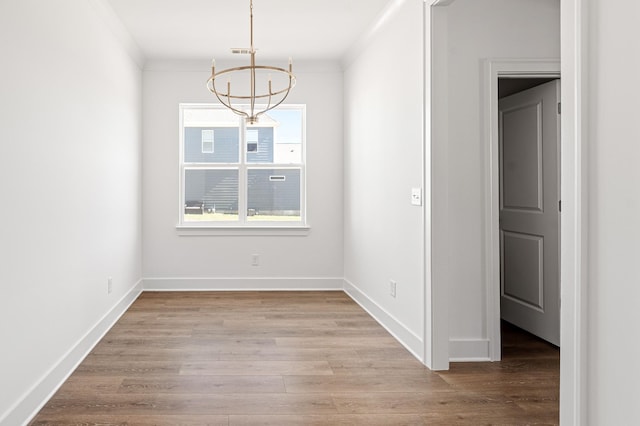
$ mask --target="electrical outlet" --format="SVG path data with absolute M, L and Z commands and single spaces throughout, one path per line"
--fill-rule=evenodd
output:
M 112 293 L 113 287 L 113 281 L 112 277 L 108 277 L 107 284 L 107 293 L 110 294 Z
M 259 266 L 260 262 L 260 256 L 257 254 L 253 254 L 252 257 L 251 265 L 254 266 Z
M 397 285 L 396 281 L 392 280 L 390 280 L 390 287 L 389 285 L 390 291 L 390 295 L 395 298 L 396 296 L 396 289 Z

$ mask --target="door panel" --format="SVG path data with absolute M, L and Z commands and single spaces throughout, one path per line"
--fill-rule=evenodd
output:
M 502 208 L 521 209 L 531 209 L 542 210 L 542 135 L 541 122 L 542 106 L 540 102 L 530 104 L 505 111 L 503 117 L 503 129 L 504 138 L 511 142 L 503 147 L 504 180 L 503 201 Z
M 506 320 L 554 344 L 559 345 L 560 316 L 559 281 L 559 128 L 558 102 L 560 86 L 558 79 L 499 100 L 500 156 L 500 199 L 501 317 Z
M 504 287 L 503 296 L 531 308 L 539 310 L 544 310 L 544 299 L 543 276 L 544 266 L 543 255 L 544 251 L 543 244 L 543 237 L 509 232 L 502 232 L 502 241 L 504 264 Z

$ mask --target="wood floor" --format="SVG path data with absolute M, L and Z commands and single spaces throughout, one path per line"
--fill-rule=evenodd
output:
M 558 424 L 559 370 L 559 349 L 508 326 L 503 326 L 504 360 L 499 363 L 453 363 L 449 372 L 430 372 L 343 292 L 227 292 L 151 293 L 145 292 L 131 307 L 34 419 L 32 425 L 403 425 L 507 425 Z

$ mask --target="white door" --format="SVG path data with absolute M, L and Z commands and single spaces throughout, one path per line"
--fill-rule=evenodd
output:
M 560 124 L 559 113 L 560 80 L 555 80 L 499 100 L 500 158 L 500 250 L 501 272 L 501 317 L 505 320 L 559 346 L 560 338 L 559 255 L 559 128 Z

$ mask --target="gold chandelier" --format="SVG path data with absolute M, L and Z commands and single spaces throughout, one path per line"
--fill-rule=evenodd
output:
M 250 54 L 250 65 L 231 68 L 216 72 L 215 65 L 215 59 L 212 60 L 211 75 L 207 82 L 207 87 L 223 105 L 235 113 L 245 118 L 248 124 L 254 124 L 258 121 L 259 116 L 281 104 L 286 98 L 296 83 L 296 79 L 292 71 L 292 61 L 289 57 L 288 69 L 264 65 L 256 65 L 255 57 L 256 53 L 253 40 L 253 0 L 250 0 L 250 48 L 231 48 L 233 53 Z M 245 92 L 240 92 L 235 89 L 232 93 L 231 77 L 237 75 L 248 75 L 249 79 L 249 89 Z M 272 73 L 279 78 L 275 85 L 272 79 Z M 227 77 L 226 84 L 220 82 L 222 76 Z M 248 111 L 243 108 L 240 104 L 248 104 Z M 260 82 L 262 86 L 258 92 L 256 87 Z

